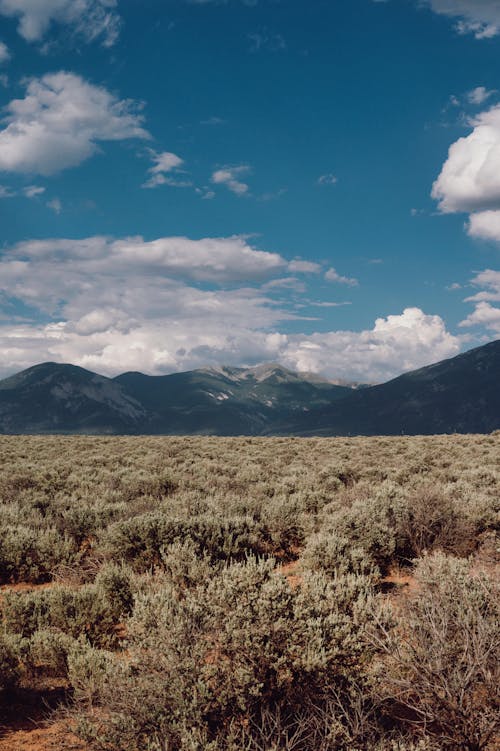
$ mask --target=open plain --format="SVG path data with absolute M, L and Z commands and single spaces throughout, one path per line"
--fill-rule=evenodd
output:
M 489 435 L 385 438 L 290 439 L 286 438 L 0 437 L 0 695 L 1 751 L 45 751 L 70 748 L 115 751 L 270 751 L 496 749 L 498 741 L 498 520 L 500 489 L 500 434 Z

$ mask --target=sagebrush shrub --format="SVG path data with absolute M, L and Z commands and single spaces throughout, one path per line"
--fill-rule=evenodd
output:
M 340 536 L 335 531 L 329 532 L 323 531 L 309 537 L 301 558 L 302 566 L 312 571 L 323 572 L 329 576 L 336 577 L 348 574 L 361 574 L 375 580 L 381 576 L 378 568 L 369 554 L 361 546 L 355 546 L 349 538 Z
M 19 638 L 13 635 L 0 633 L 0 692 L 4 689 L 15 685 L 20 676 L 20 649 Z
M 134 616 L 128 621 L 130 662 L 126 671 L 121 662 L 110 668 L 99 699 L 111 714 L 100 739 L 115 748 L 139 749 L 154 739 L 159 748 L 182 749 L 187 736 L 194 734 L 220 744 L 225 736 L 228 723 L 255 720 L 265 706 L 290 717 L 300 715 L 306 705 L 319 701 L 333 687 L 340 692 L 348 689 L 353 669 L 360 671 L 369 651 L 363 632 L 371 617 L 369 581 L 359 576 L 340 577 L 333 581 L 319 574 L 308 574 L 302 587 L 292 590 L 284 578 L 275 574 L 272 562 L 250 561 L 222 569 L 218 577 L 180 595 L 173 586 L 168 586 L 149 595 L 138 595 Z
M 500 682 L 500 603 L 498 582 L 483 574 L 472 574 L 469 562 L 438 554 L 420 560 L 416 573 L 419 590 L 405 602 L 398 614 L 399 626 L 393 633 L 382 629 L 375 639 L 387 657 L 380 666 L 379 689 L 391 712 L 414 729 L 416 734 L 423 733 L 436 738 L 440 748 L 478 750 L 488 748 L 499 728 Z
M 74 558 L 75 551 L 69 539 L 63 537 L 53 528 L 35 530 L 25 526 L 6 526 L 0 529 L 0 583 L 15 582 L 19 581 L 33 583 L 45 582 L 50 580 L 57 566 L 62 563 L 69 562 Z

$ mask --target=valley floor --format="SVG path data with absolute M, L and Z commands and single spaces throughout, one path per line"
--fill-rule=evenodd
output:
M 500 433 L 490 435 L 338 439 L 230 438 L 0 437 L 0 751 L 161 751 L 257 751 L 270 748 L 279 751 L 434 751 L 459 748 L 492 751 L 498 747 L 500 665 L 498 577 L 499 565 Z

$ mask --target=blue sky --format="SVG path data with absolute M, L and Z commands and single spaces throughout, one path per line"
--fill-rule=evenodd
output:
M 217 364 L 249 365 L 275 359 L 294 369 L 315 371 L 333 378 L 376 382 L 454 354 L 500 336 L 500 297 L 500 0 L 35 0 L 0 0 L 0 217 L 2 232 L 0 266 L 0 371 L 4 375 L 44 360 L 69 361 L 109 375 L 129 370 L 163 373 Z

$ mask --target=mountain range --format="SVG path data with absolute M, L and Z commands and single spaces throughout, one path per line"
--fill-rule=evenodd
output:
M 489 432 L 500 428 L 500 344 L 498 340 L 448 360 L 402 375 L 384 384 L 373 386 L 332 382 L 314 375 L 294 372 L 274 363 L 248 368 L 219 367 L 161 376 L 149 376 L 134 371 L 108 378 L 70 364 L 43 363 L 0 381 L 0 434 L 36 433 L 127 434 L 286 435 L 380 435 Z

